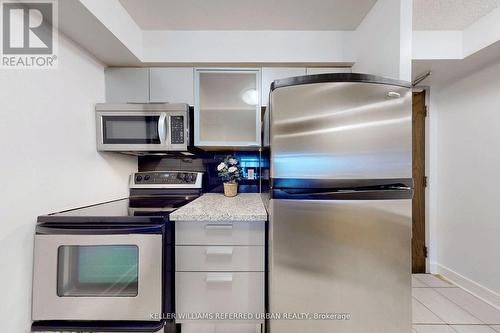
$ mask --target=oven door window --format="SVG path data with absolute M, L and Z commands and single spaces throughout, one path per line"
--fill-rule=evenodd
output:
M 58 296 L 63 297 L 135 297 L 138 293 L 138 247 L 134 245 L 113 245 L 81 246 L 71 245 L 69 246 L 60 246 L 58 250 L 58 267 L 57 290 Z
M 102 116 L 103 134 L 103 144 L 161 144 L 160 135 L 158 129 L 160 118 L 160 116 Z

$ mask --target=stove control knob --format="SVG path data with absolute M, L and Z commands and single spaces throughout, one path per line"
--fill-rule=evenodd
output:
M 149 175 L 145 175 L 144 178 L 145 181 L 147 181 L 151 178 L 150 177 Z
M 137 175 L 135 179 L 136 181 L 137 182 L 143 181 L 141 180 L 143 179 L 141 175 Z

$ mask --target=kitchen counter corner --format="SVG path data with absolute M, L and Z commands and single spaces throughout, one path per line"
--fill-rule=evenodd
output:
M 222 194 L 216 193 L 208 193 L 201 196 L 201 197 L 182 207 L 170 214 L 170 220 L 178 222 L 186 221 L 267 221 L 267 213 L 261 198 L 261 193 L 241 193 L 234 197 L 226 197 Z

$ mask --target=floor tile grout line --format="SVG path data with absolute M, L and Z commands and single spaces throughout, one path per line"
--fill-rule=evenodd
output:
M 494 332 L 498 332 L 500 331 L 496 331 L 498 330 L 492 326 L 496 326 L 500 327 L 500 325 L 495 325 L 497 324 L 493 325 L 488 325 L 488 327 L 490 327 Z
M 448 324 L 415 324 L 411 326 L 443 326 L 448 327 L 453 331 L 459 333 L 455 328 Z M 419 332 L 417 331 L 416 331 L 417 333 Z
M 418 281 L 426 286 L 430 287 L 431 286 L 427 286 L 429 285 L 420 279 L 418 277 L 416 274 L 412 274 L 412 276 L 416 278 Z
M 434 276 L 433 277 L 448 284 L 449 286 L 444 287 L 444 286 L 439 288 L 461 288 L 460 287 L 447 280 L 441 278 L 436 276 L 436 275 L 429 273 L 418 273 L 414 274 L 413 272 L 412 275 L 414 277 L 420 282 L 429 288 L 437 288 L 439 287 L 433 287 L 426 283 L 417 276 L 418 275 L 416 274 Z
M 421 302 L 416 298 L 413 296 L 412 296 L 415 300 L 416 301 L 422 305 L 422 306 L 428 310 L 433 314 L 439 319 L 443 322 L 443 324 L 439 324 L 440 325 L 448 325 L 445 320 L 432 311 L 431 309 Z M 434 324 L 434 325 L 438 325 L 438 324 Z
M 478 318 L 473 314 L 469 311 L 464 308 L 454 301 L 445 295 L 441 293 L 437 290 L 435 290 L 436 292 L 442 296 L 447 299 L 451 302 L 456 305 L 461 309 L 468 313 L 473 317 L 477 319 L 479 321 L 485 325 L 489 325 L 479 318 Z M 438 288 L 432 288 L 435 289 L 440 289 Z

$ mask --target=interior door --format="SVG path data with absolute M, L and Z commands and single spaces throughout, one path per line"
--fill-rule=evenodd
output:
M 426 259 L 427 253 L 425 241 L 425 189 L 426 185 L 425 170 L 425 119 L 426 115 L 425 96 L 425 91 L 413 93 L 413 170 L 414 188 L 413 207 L 412 246 L 412 273 L 426 273 Z
M 34 321 L 45 320 L 129 320 L 152 321 L 151 313 L 162 313 L 162 234 L 70 235 L 66 234 L 46 235 L 37 234 L 35 238 L 32 318 Z

